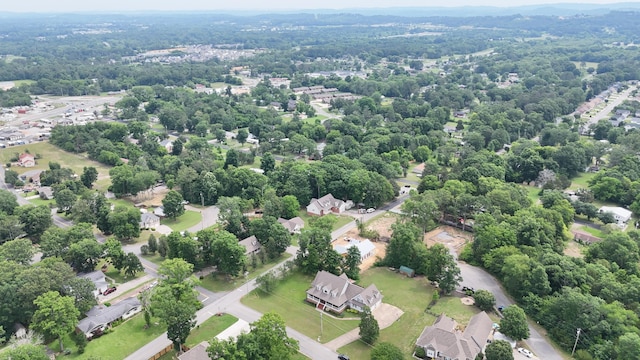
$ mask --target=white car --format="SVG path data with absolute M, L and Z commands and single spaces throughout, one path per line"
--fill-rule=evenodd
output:
M 366 213 L 371 213 L 375 212 L 376 209 L 374 208 L 368 208 L 366 211 Z
M 533 354 L 529 350 L 522 348 L 517 348 L 517 351 L 522 354 L 528 357 L 528 358 L 532 358 L 533 356 Z

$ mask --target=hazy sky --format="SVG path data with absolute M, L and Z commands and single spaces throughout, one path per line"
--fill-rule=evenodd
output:
M 592 3 L 603 4 L 620 2 L 625 0 L 564 0 L 560 1 L 540 0 L 450 0 L 446 1 L 426 0 L 324 0 L 320 1 L 298 0 L 233 0 L 229 1 L 217 0 L 69 0 L 2 0 L 0 4 L 0 11 L 31 12 L 61 12 L 84 11 L 103 11 L 174 10 L 184 11 L 193 10 L 260 10 L 266 12 L 270 10 L 327 9 L 360 8 L 373 8 L 419 6 L 498 6 L 503 7 L 538 4 L 563 3 Z

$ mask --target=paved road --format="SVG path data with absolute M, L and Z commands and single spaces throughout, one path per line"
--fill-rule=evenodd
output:
M 484 289 L 492 292 L 496 299 L 496 304 L 507 306 L 514 303 L 512 299 L 505 293 L 500 284 L 494 277 L 483 269 L 464 263 L 458 263 L 463 279 L 461 286 L 465 286 L 472 287 L 476 289 Z M 534 328 L 530 324 L 530 337 L 526 342 L 535 355 L 541 359 L 550 360 L 563 360 L 562 356 L 550 345 L 549 341 Z
M 629 98 L 630 93 L 638 88 L 635 86 L 630 86 L 628 89 L 618 94 L 618 96 L 614 101 L 609 101 L 605 107 L 597 114 L 589 118 L 585 126 L 587 128 L 591 125 L 597 123 L 598 121 L 609 117 L 609 115 L 613 110 L 616 107 Z
M 218 220 L 219 208 L 215 206 L 210 206 L 203 209 L 196 208 L 188 205 L 184 207 L 188 210 L 196 211 L 201 213 L 201 219 L 200 223 L 193 226 L 186 230 L 190 233 L 195 233 L 201 230 L 212 226 L 216 224 Z

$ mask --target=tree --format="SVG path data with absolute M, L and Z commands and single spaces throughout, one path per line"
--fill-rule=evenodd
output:
M 485 350 L 485 356 L 487 360 L 512 360 L 514 359 L 513 355 L 513 351 L 510 345 L 507 341 L 501 340 L 494 340 L 492 343 L 488 344 Z
M 249 359 L 290 359 L 292 355 L 296 354 L 298 350 L 298 342 L 287 335 L 285 323 L 281 316 L 275 313 L 270 312 L 265 314 L 258 320 L 251 324 L 251 332 L 238 337 L 238 348 L 243 350 L 247 355 Z
M 133 277 L 139 272 L 144 271 L 144 268 L 139 258 L 133 253 L 129 252 L 125 257 L 123 261 L 123 267 L 125 275 L 125 278 L 129 277 Z
M 227 152 L 224 165 L 223 167 L 225 170 L 230 166 L 238 167 L 239 165 L 239 156 L 237 151 L 232 149 Z
M 8 184 L 15 186 L 24 184 L 23 183 L 20 179 L 19 175 L 16 171 L 12 170 L 6 170 L 5 173 L 5 183 Z
M 427 276 L 429 280 L 438 282 L 439 288 L 446 294 L 454 290 L 461 280 L 460 271 L 453 257 L 443 244 L 436 244 L 429 248 L 427 254 L 425 275 Z
M 167 217 L 175 220 L 178 217 L 182 215 L 185 211 L 183 203 L 184 199 L 180 193 L 174 190 L 172 190 L 167 193 L 165 197 L 162 201 L 164 212 Z
M 154 234 L 153 233 L 149 235 L 148 242 L 148 247 L 149 251 L 151 254 L 155 254 L 156 251 L 158 251 L 158 242 Z
M 617 351 L 618 355 L 618 359 L 640 360 L 640 336 L 635 333 L 627 333 L 619 337 Z
M 84 167 L 80 179 L 84 186 L 91 190 L 92 187 L 94 182 L 97 180 L 98 176 L 98 172 L 95 167 Z
M 360 270 L 359 266 L 361 263 L 361 255 L 359 250 L 356 246 L 352 246 L 348 248 L 346 257 L 344 259 L 342 267 L 344 272 L 350 279 L 355 280 L 359 280 L 359 274 Z
M 44 205 L 38 206 L 22 206 L 16 209 L 16 213 L 24 227 L 23 228 L 27 235 L 34 240 L 38 241 L 43 232 L 53 224 L 53 222 L 50 209 Z
M 503 310 L 503 317 L 500 322 L 500 332 L 517 341 L 525 339 L 529 337 L 529 330 L 526 315 L 523 309 L 516 305 L 511 305 Z
M 84 239 L 76 243 L 70 245 L 68 250 L 64 256 L 64 258 L 77 272 L 89 272 L 94 271 L 100 258 L 104 254 L 103 246 L 94 239 Z
M 0 259 L 6 261 L 12 261 L 22 265 L 28 265 L 31 261 L 34 254 L 35 254 L 35 250 L 30 240 L 26 239 L 17 239 L 8 241 L 0 245 Z
M 373 344 L 377 339 L 379 335 L 379 328 L 378 321 L 374 317 L 369 307 L 365 307 L 361 314 L 361 318 L 359 326 L 359 334 L 361 338 L 365 343 L 369 344 Z
M 178 156 L 182 153 L 184 145 L 182 140 L 179 138 L 173 142 L 172 155 Z
M 236 138 L 237 141 L 242 145 L 245 143 L 248 137 L 248 133 L 247 129 L 246 129 L 242 128 L 244 129 L 239 129 Z
M 282 207 L 283 205 L 282 217 L 286 219 L 290 219 L 297 216 L 300 209 L 300 205 L 297 198 L 292 195 L 287 195 L 282 198 Z
M 110 212 L 108 216 L 108 222 L 112 233 L 120 240 L 128 240 L 140 236 L 140 226 L 139 226 L 141 215 L 137 208 L 121 205 L 115 207 L 114 211 Z
M 213 254 L 212 259 L 219 272 L 228 276 L 238 276 L 242 270 L 246 262 L 245 248 L 239 244 L 237 238 L 232 234 L 223 230 L 217 233 L 211 245 L 211 250 Z
M 19 236 L 25 233 L 23 230 L 23 225 L 20 221 L 19 217 L 15 215 L 8 215 L 5 213 L 0 211 L 0 243 L 6 241 L 15 239 Z
M 17 344 L 13 346 L 9 346 L 6 350 L 0 353 L 0 360 L 50 360 L 45 347 L 41 345 L 28 343 L 24 344 Z
M 56 202 L 58 209 L 68 214 L 70 213 L 72 208 L 75 203 L 77 198 L 75 194 L 71 190 L 67 189 L 61 189 L 63 190 L 55 191 L 54 198 Z
M 375 345 L 371 352 L 371 360 L 403 360 L 404 356 L 401 350 L 396 346 L 390 343 L 382 342 Z
M 268 175 L 271 171 L 275 169 L 275 165 L 276 163 L 275 159 L 271 153 L 269 152 L 265 152 L 267 153 L 264 153 L 261 159 L 260 169 L 264 170 L 265 175 Z
M 97 304 L 96 298 L 93 292 L 95 290 L 95 286 L 91 280 L 86 278 L 76 276 L 67 281 L 63 289 L 62 295 L 73 297 L 75 306 L 81 313 L 85 313 Z
M 119 271 L 123 268 L 125 253 L 119 240 L 112 238 L 108 238 L 104 244 L 105 252 L 105 257 L 108 257 L 115 268 Z
M 74 298 L 67 296 L 61 296 L 59 292 L 55 291 L 49 291 L 35 299 L 34 303 L 37 307 L 32 319 L 32 325 L 36 330 L 40 331 L 49 336 L 58 338 L 61 351 L 64 350 L 63 346 L 62 337 L 75 329 L 80 313 L 75 307 Z
M 9 215 L 13 215 L 14 211 L 18 206 L 16 195 L 7 190 L 0 189 L 0 212 L 3 212 Z
M 476 290 L 473 296 L 476 305 L 480 310 L 484 311 L 488 311 L 492 310 L 496 303 L 495 296 L 490 292 L 484 289 Z

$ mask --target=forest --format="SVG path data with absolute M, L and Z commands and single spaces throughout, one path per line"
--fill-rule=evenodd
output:
M 405 183 L 416 188 L 402 206 L 403 215 L 394 226 L 387 253 L 378 266 L 411 266 L 420 275 L 444 277 L 434 269 L 438 250 L 424 247 L 422 236 L 443 222 L 467 224 L 475 239 L 461 252 L 460 259 L 485 269 L 501 280 L 506 290 L 564 351 L 571 352 L 577 328 L 583 329 L 575 359 L 640 359 L 640 232 L 634 229 L 634 218 L 623 232 L 610 213 L 597 212 L 602 205 L 622 205 L 640 217 L 640 131 L 628 122 L 616 126 L 606 117 L 594 123 L 577 110 L 586 102 L 635 87 L 640 77 L 637 12 L 618 12 L 561 19 L 552 16 L 452 17 L 353 16 L 346 14 L 232 16 L 201 13 L 186 20 L 185 15 L 96 15 L 89 24 L 65 14 L 47 18 L 48 28 L 38 27 L 41 17 L 8 17 L 0 25 L 0 81 L 32 80 L 0 94 L 1 107 L 25 106 L 37 95 L 78 96 L 125 90 L 125 95 L 102 115 L 111 120 L 52 129 L 50 142 L 60 148 L 110 166 L 111 191 L 118 197 L 140 194 L 161 181 L 183 201 L 227 209 L 220 233 L 205 230 L 194 237 L 169 236 L 164 242 L 170 257 L 181 257 L 197 269 L 224 261 L 214 246 L 253 235 L 268 246 L 268 257 L 277 258 L 292 241 L 274 219 L 295 216 L 295 210 L 328 193 L 366 208 L 377 208 L 396 198 Z M 102 196 L 94 196 L 90 187 L 53 165 L 46 174 L 57 192 L 73 193 L 67 212 L 80 224 L 63 234 L 39 228 L 29 235 L 39 245 L 80 242 L 87 223 L 94 224 L 104 233 L 132 237 L 116 223 L 136 220 L 120 209 L 109 211 Z M 60 261 L 54 251 L 41 265 L 10 266 L 0 247 L 4 276 L 0 291 L 22 305 L 0 308 L 0 321 L 6 328 L 14 321 L 29 322 L 38 289 L 17 290 L 28 280 L 61 270 L 46 288 L 63 289 L 78 266 L 70 253 Z M 227 45 L 258 51 L 244 58 L 168 63 L 125 60 L 146 51 L 200 44 Z M 566 255 L 575 221 L 592 223 L 605 234 L 600 241 L 585 247 L 581 256 Z M 302 235 L 301 247 L 315 251 L 318 258 L 338 262 L 330 248 L 324 247 L 327 225 L 321 223 Z M 319 101 L 293 88 L 318 86 L 354 96 L 334 99 L 325 107 L 328 115 L 318 115 Z M 28 229 L 30 210 L 14 207 L 0 210 L 0 222 Z M 301 252 L 296 260 L 307 274 L 326 269 L 339 274 L 341 267 L 311 261 Z M 615 110 L 640 111 L 637 90 Z M 224 83 L 223 92 L 195 92 L 196 84 Z M 238 94 L 231 90 L 248 79 L 256 80 L 249 92 Z M 251 221 L 244 213 L 264 208 L 265 218 Z M 424 162 L 424 169 L 415 180 L 408 180 L 413 167 Z M 16 234 L 2 230 L 0 243 L 8 243 Z M 243 268 L 227 263 L 229 276 L 236 276 Z M 273 86 L 274 78 L 287 78 L 290 86 Z M 171 152 L 159 143 L 168 138 L 174 142 Z M 228 146 L 227 133 L 234 133 L 236 146 Z M 588 175 L 587 183 L 575 187 L 576 179 Z M 249 69 L 250 75 L 241 75 L 235 68 Z M 260 144 L 248 147 L 249 137 Z

